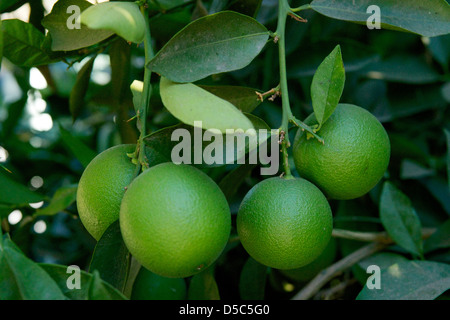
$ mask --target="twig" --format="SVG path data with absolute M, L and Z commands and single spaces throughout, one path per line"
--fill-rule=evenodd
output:
M 352 278 L 341 282 L 338 284 L 327 289 L 321 290 L 323 291 L 318 292 L 314 299 L 329 300 L 335 298 L 337 294 L 343 291 L 348 287 L 358 282 L 356 278 Z
M 334 228 L 332 232 L 332 236 L 338 238 L 361 241 L 366 242 L 374 242 L 372 241 L 389 244 L 393 243 L 393 241 L 386 232 L 359 232 L 347 230 L 339 229 Z M 422 228 L 422 238 L 426 239 L 433 233 L 437 230 L 434 228 Z
M 347 230 L 333 229 L 333 236 L 338 237 L 355 240 L 366 241 L 375 241 L 359 249 L 325 269 L 321 272 L 312 280 L 299 292 L 291 299 L 295 300 L 306 300 L 311 298 L 315 294 L 327 283 L 337 275 L 361 260 L 372 255 L 373 254 L 384 249 L 395 242 L 384 233 L 386 232 L 374 233 L 353 232 Z M 422 238 L 426 239 L 434 233 L 436 229 L 430 228 L 422 228 Z
M 382 250 L 388 246 L 388 244 L 376 242 L 373 242 L 357 250 L 351 254 L 342 259 L 321 272 L 312 280 L 299 292 L 291 300 L 308 300 L 315 294 L 329 281 L 337 275 L 361 260 L 377 252 Z

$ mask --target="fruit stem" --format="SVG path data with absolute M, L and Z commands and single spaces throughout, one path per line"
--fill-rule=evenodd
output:
M 292 176 L 288 159 L 288 148 L 290 147 L 289 134 L 289 123 L 291 122 L 302 129 L 308 132 L 318 140 L 323 143 L 323 139 L 321 138 L 308 126 L 294 117 L 291 110 L 288 93 L 287 72 L 286 64 L 285 35 L 286 21 L 288 16 L 295 12 L 311 8 L 306 5 L 295 9 L 291 9 L 287 0 L 279 0 L 278 17 L 277 28 L 275 34 L 276 43 L 278 44 L 280 81 L 280 87 L 282 102 L 282 123 L 279 130 L 282 134 L 280 142 L 282 148 L 284 169 L 286 178 L 291 178 Z
M 285 45 L 285 34 L 286 20 L 288 15 L 291 10 L 287 0 L 279 0 L 278 22 L 276 32 L 275 31 L 277 40 L 279 57 L 280 87 L 282 102 L 282 123 L 279 131 L 282 133 L 280 140 L 283 156 L 283 160 L 285 175 L 288 178 L 292 176 L 289 165 L 288 158 L 288 153 L 287 149 L 290 145 L 288 133 L 289 129 L 289 122 L 292 115 L 289 101 L 287 79 Z
M 147 127 L 146 127 L 148 107 L 149 107 L 151 94 L 151 71 L 147 66 L 144 73 L 144 86 L 141 104 L 140 113 L 138 113 L 138 120 L 140 124 L 141 131 L 138 143 L 137 149 L 139 160 L 139 164 L 145 171 L 149 166 L 148 162 L 145 156 L 145 144 L 144 139 L 147 135 Z M 145 65 L 146 67 L 149 61 L 154 57 L 154 52 L 151 43 L 151 34 L 149 24 L 148 10 L 144 4 L 141 8 L 141 13 L 143 14 L 145 21 L 145 36 L 144 40 L 145 60 Z
M 298 12 L 309 9 L 313 9 L 312 8 L 311 4 L 307 4 L 300 6 L 296 8 L 291 8 L 291 12 Z

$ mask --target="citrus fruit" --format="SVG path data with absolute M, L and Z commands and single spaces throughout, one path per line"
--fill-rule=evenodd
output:
M 293 153 L 295 166 L 300 176 L 312 182 L 320 188 L 329 198 L 345 200 L 357 198 L 367 193 L 379 182 L 386 170 L 389 163 L 390 153 L 390 145 L 389 138 L 382 124 L 368 111 L 358 106 L 347 104 L 339 104 L 333 113 L 317 133 L 324 139 L 324 145 L 315 139 L 308 139 L 307 134 L 299 129 L 294 140 Z M 309 125 L 318 124 L 313 113 L 304 122 Z
M 118 145 L 104 151 L 95 157 L 88 165 L 84 171 L 80 179 L 77 191 L 77 207 L 80 218 L 87 231 L 98 241 L 109 225 L 119 218 L 120 206 L 126 188 L 130 183 L 134 176 L 136 167 L 127 155 L 135 150 L 135 145 Z
M 307 180 L 299 178 L 286 179 L 275 177 L 264 180 L 253 187 L 245 196 L 240 206 L 237 217 L 237 231 L 241 242 L 246 251 L 257 261 L 267 266 L 279 269 L 294 269 L 308 264 L 318 257 L 325 248 L 331 236 L 332 226 L 332 214 L 328 201 L 320 190 Z
M 147 269 L 159 275 L 174 278 L 182 278 L 190 276 L 201 271 L 213 263 L 224 249 L 229 237 L 231 226 L 231 214 L 226 198 L 215 182 L 200 170 L 184 164 L 163 163 L 146 170 L 131 183 L 123 199 L 120 212 L 120 227 L 125 244 L 133 256 Z
M 334 260 L 336 256 L 336 240 L 332 237 L 324 250 L 315 260 L 308 264 L 302 267 L 294 269 L 286 270 L 280 270 L 281 273 L 291 280 L 302 283 L 307 282 L 313 278 L 322 270 L 330 265 Z
M 187 290 L 185 280 L 181 278 L 171 278 L 163 277 L 151 272 L 143 267 L 141 267 L 133 285 L 131 300 L 182 300 L 186 299 Z

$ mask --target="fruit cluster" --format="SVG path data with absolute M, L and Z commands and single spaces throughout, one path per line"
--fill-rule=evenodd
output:
M 293 152 L 296 168 L 301 178 L 291 177 L 272 177 L 264 180 L 253 187 L 244 198 L 237 214 L 236 225 L 241 243 L 250 256 L 260 263 L 276 269 L 291 270 L 307 266 L 320 257 L 330 243 L 333 221 L 329 199 L 351 199 L 359 197 L 371 190 L 381 179 L 389 163 L 390 145 L 386 131 L 377 119 L 365 109 L 352 105 L 340 104 L 326 123 L 318 130 L 325 143 L 311 138 L 300 129 L 295 138 Z M 119 145 L 102 152 L 87 167 L 80 180 L 77 196 L 77 204 L 81 221 L 92 236 L 98 241 L 109 225 L 118 219 L 125 244 L 133 256 L 147 269 L 160 276 L 171 278 L 185 278 L 200 272 L 212 264 L 222 252 L 229 238 L 231 227 L 231 215 L 227 200 L 217 184 L 201 170 L 188 165 L 176 165 L 170 162 L 153 166 L 136 176 L 136 166 L 127 155 L 135 150 L 135 145 Z M 304 122 L 313 127 L 316 121 L 313 113 Z

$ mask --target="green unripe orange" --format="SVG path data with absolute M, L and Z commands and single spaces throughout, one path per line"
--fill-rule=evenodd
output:
M 345 200 L 357 198 L 369 192 L 380 180 L 384 174 L 389 163 L 390 153 L 390 144 L 388 135 L 380 122 L 368 111 L 358 106 L 346 104 L 339 104 L 334 112 L 317 133 L 324 139 L 324 145 L 315 139 L 308 139 L 307 133 L 299 130 L 294 140 L 293 151 L 295 166 L 300 176 L 312 182 L 322 190 L 326 196 L 332 199 L 338 199 Z M 304 122 L 309 125 L 318 124 L 313 113 Z
M 147 269 L 161 276 L 175 278 L 184 278 L 200 272 L 213 263 L 219 256 L 223 250 L 228 240 L 231 227 L 231 218 L 230 211 L 226 198 L 215 182 L 200 170 L 188 165 L 176 165 L 172 163 L 163 163 L 146 170 L 131 183 L 123 199 L 120 212 L 120 227 L 125 244 L 134 257 Z
M 286 270 L 280 270 L 281 273 L 288 278 L 294 281 L 302 283 L 310 281 L 313 278 L 322 270 L 329 266 L 334 260 L 336 256 L 337 250 L 337 246 L 335 238 L 332 237 L 329 242 L 325 249 L 315 260 L 308 264 L 302 267 L 294 269 Z
M 136 167 L 127 155 L 135 150 L 136 145 L 118 145 L 104 151 L 95 157 L 89 164 L 84 171 L 80 179 L 77 191 L 77 208 L 81 221 L 89 233 L 98 241 L 106 229 L 115 221 L 119 218 L 120 206 L 126 188 L 132 180 L 135 173 Z
M 279 269 L 293 269 L 309 264 L 319 256 L 325 248 L 331 236 L 332 226 L 332 214 L 328 201 L 320 190 L 307 180 L 294 178 L 290 179 L 275 177 L 264 180 L 253 187 L 243 199 L 237 217 L 237 231 L 244 248 L 255 260 L 267 266 Z

